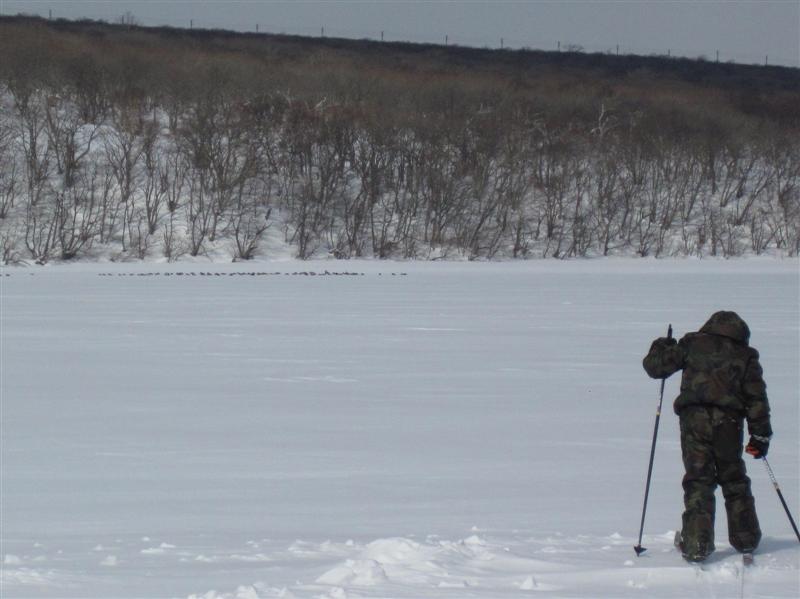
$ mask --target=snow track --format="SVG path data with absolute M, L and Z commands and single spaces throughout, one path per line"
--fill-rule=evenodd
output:
M 74 562 L 89 568 L 85 555 L 62 552 L 57 558 L 44 554 L 35 559 L 29 556 L 3 569 L 4 597 L 45 596 L 58 597 L 81 596 L 80 588 L 113 589 L 115 580 L 124 584 L 134 566 L 166 580 L 190 582 L 192 575 L 212 566 L 253 579 L 231 588 L 198 589 L 187 596 L 193 599 L 242 599 L 276 597 L 312 598 L 323 597 L 471 598 L 519 597 L 532 592 L 538 597 L 739 597 L 742 558 L 725 545 L 702 568 L 686 564 L 670 544 L 670 532 L 649 539 L 648 557 L 636 558 L 630 548 L 635 538 L 613 534 L 606 537 L 567 537 L 562 535 L 540 538 L 521 535 L 503 538 L 481 532 L 460 540 L 387 538 L 366 542 L 296 541 L 287 547 L 270 540 L 249 541 L 231 551 L 209 554 L 197 546 L 175 546 L 165 543 L 137 549 L 152 542 L 121 542 L 112 547 L 94 547 L 94 564 L 106 569 L 80 579 L 63 566 Z M 797 581 L 797 549 L 768 539 L 758 561 L 768 565 L 748 567 L 746 597 L 793 597 Z M 61 569 L 48 567 L 61 561 Z

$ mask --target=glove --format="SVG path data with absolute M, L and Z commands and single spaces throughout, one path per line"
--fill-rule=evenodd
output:
M 672 337 L 661 337 L 654 340 L 651 344 L 648 354 L 643 360 L 643 365 L 644 369 L 651 378 L 660 379 L 668 378 L 672 374 L 679 368 L 676 362 L 675 348 L 678 342 Z
M 766 457 L 768 452 L 770 440 L 768 437 L 763 437 L 755 435 L 751 435 L 750 439 L 745 449 L 746 453 L 750 454 L 756 459 L 760 459 Z

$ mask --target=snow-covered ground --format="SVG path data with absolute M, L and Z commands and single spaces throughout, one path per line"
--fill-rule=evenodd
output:
M 761 463 L 747 460 L 765 536 L 754 566 L 742 577 L 740 560 L 727 543 L 722 500 L 718 501 L 717 552 L 702 569 L 685 564 L 671 544 L 682 511 L 677 420 L 669 408 L 679 381 L 667 382 L 642 558 L 634 555 L 659 385 L 641 370 L 641 357 L 671 322 L 678 335 L 697 328 L 717 309 L 734 309 L 749 322 L 768 382 L 775 434 L 769 458 L 796 519 L 800 512 L 798 261 L 754 258 L 742 261 L 652 260 L 487 263 L 281 262 L 248 264 L 74 265 L 4 270 L 2 274 L 2 597 L 382 598 L 623 597 L 800 597 L 800 547 Z

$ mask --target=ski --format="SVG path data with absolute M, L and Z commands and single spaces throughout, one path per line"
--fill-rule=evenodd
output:
M 749 552 L 742 553 L 742 570 L 740 574 L 741 578 L 740 595 L 740 599 L 744 599 L 745 593 L 745 573 L 748 568 L 753 565 L 754 561 L 753 553 Z

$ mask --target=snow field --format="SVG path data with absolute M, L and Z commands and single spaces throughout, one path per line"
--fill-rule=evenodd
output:
M 741 261 L 608 261 L 501 263 L 288 262 L 226 265 L 66 265 L 35 269 L 5 269 L 2 284 L 2 597 L 412 598 L 587 597 L 740 597 L 741 559 L 726 543 L 724 508 L 718 500 L 717 553 L 702 569 L 686 565 L 671 545 L 682 511 L 677 420 L 668 408 L 677 391 L 677 379 L 668 380 L 641 558 L 634 552 L 659 385 L 641 370 L 641 357 L 671 321 L 677 336 L 697 328 L 717 309 L 735 309 L 748 321 L 765 370 L 776 432 L 769 457 L 791 509 L 800 514 L 798 430 L 798 262 L 754 259 Z M 800 550 L 763 467 L 747 460 L 765 540 L 743 583 L 745 597 L 794 597 L 800 594 Z M 247 272 L 282 273 L 278 276 L 229 276 Z M 315 276 L 329 271 L 359 276 Z

